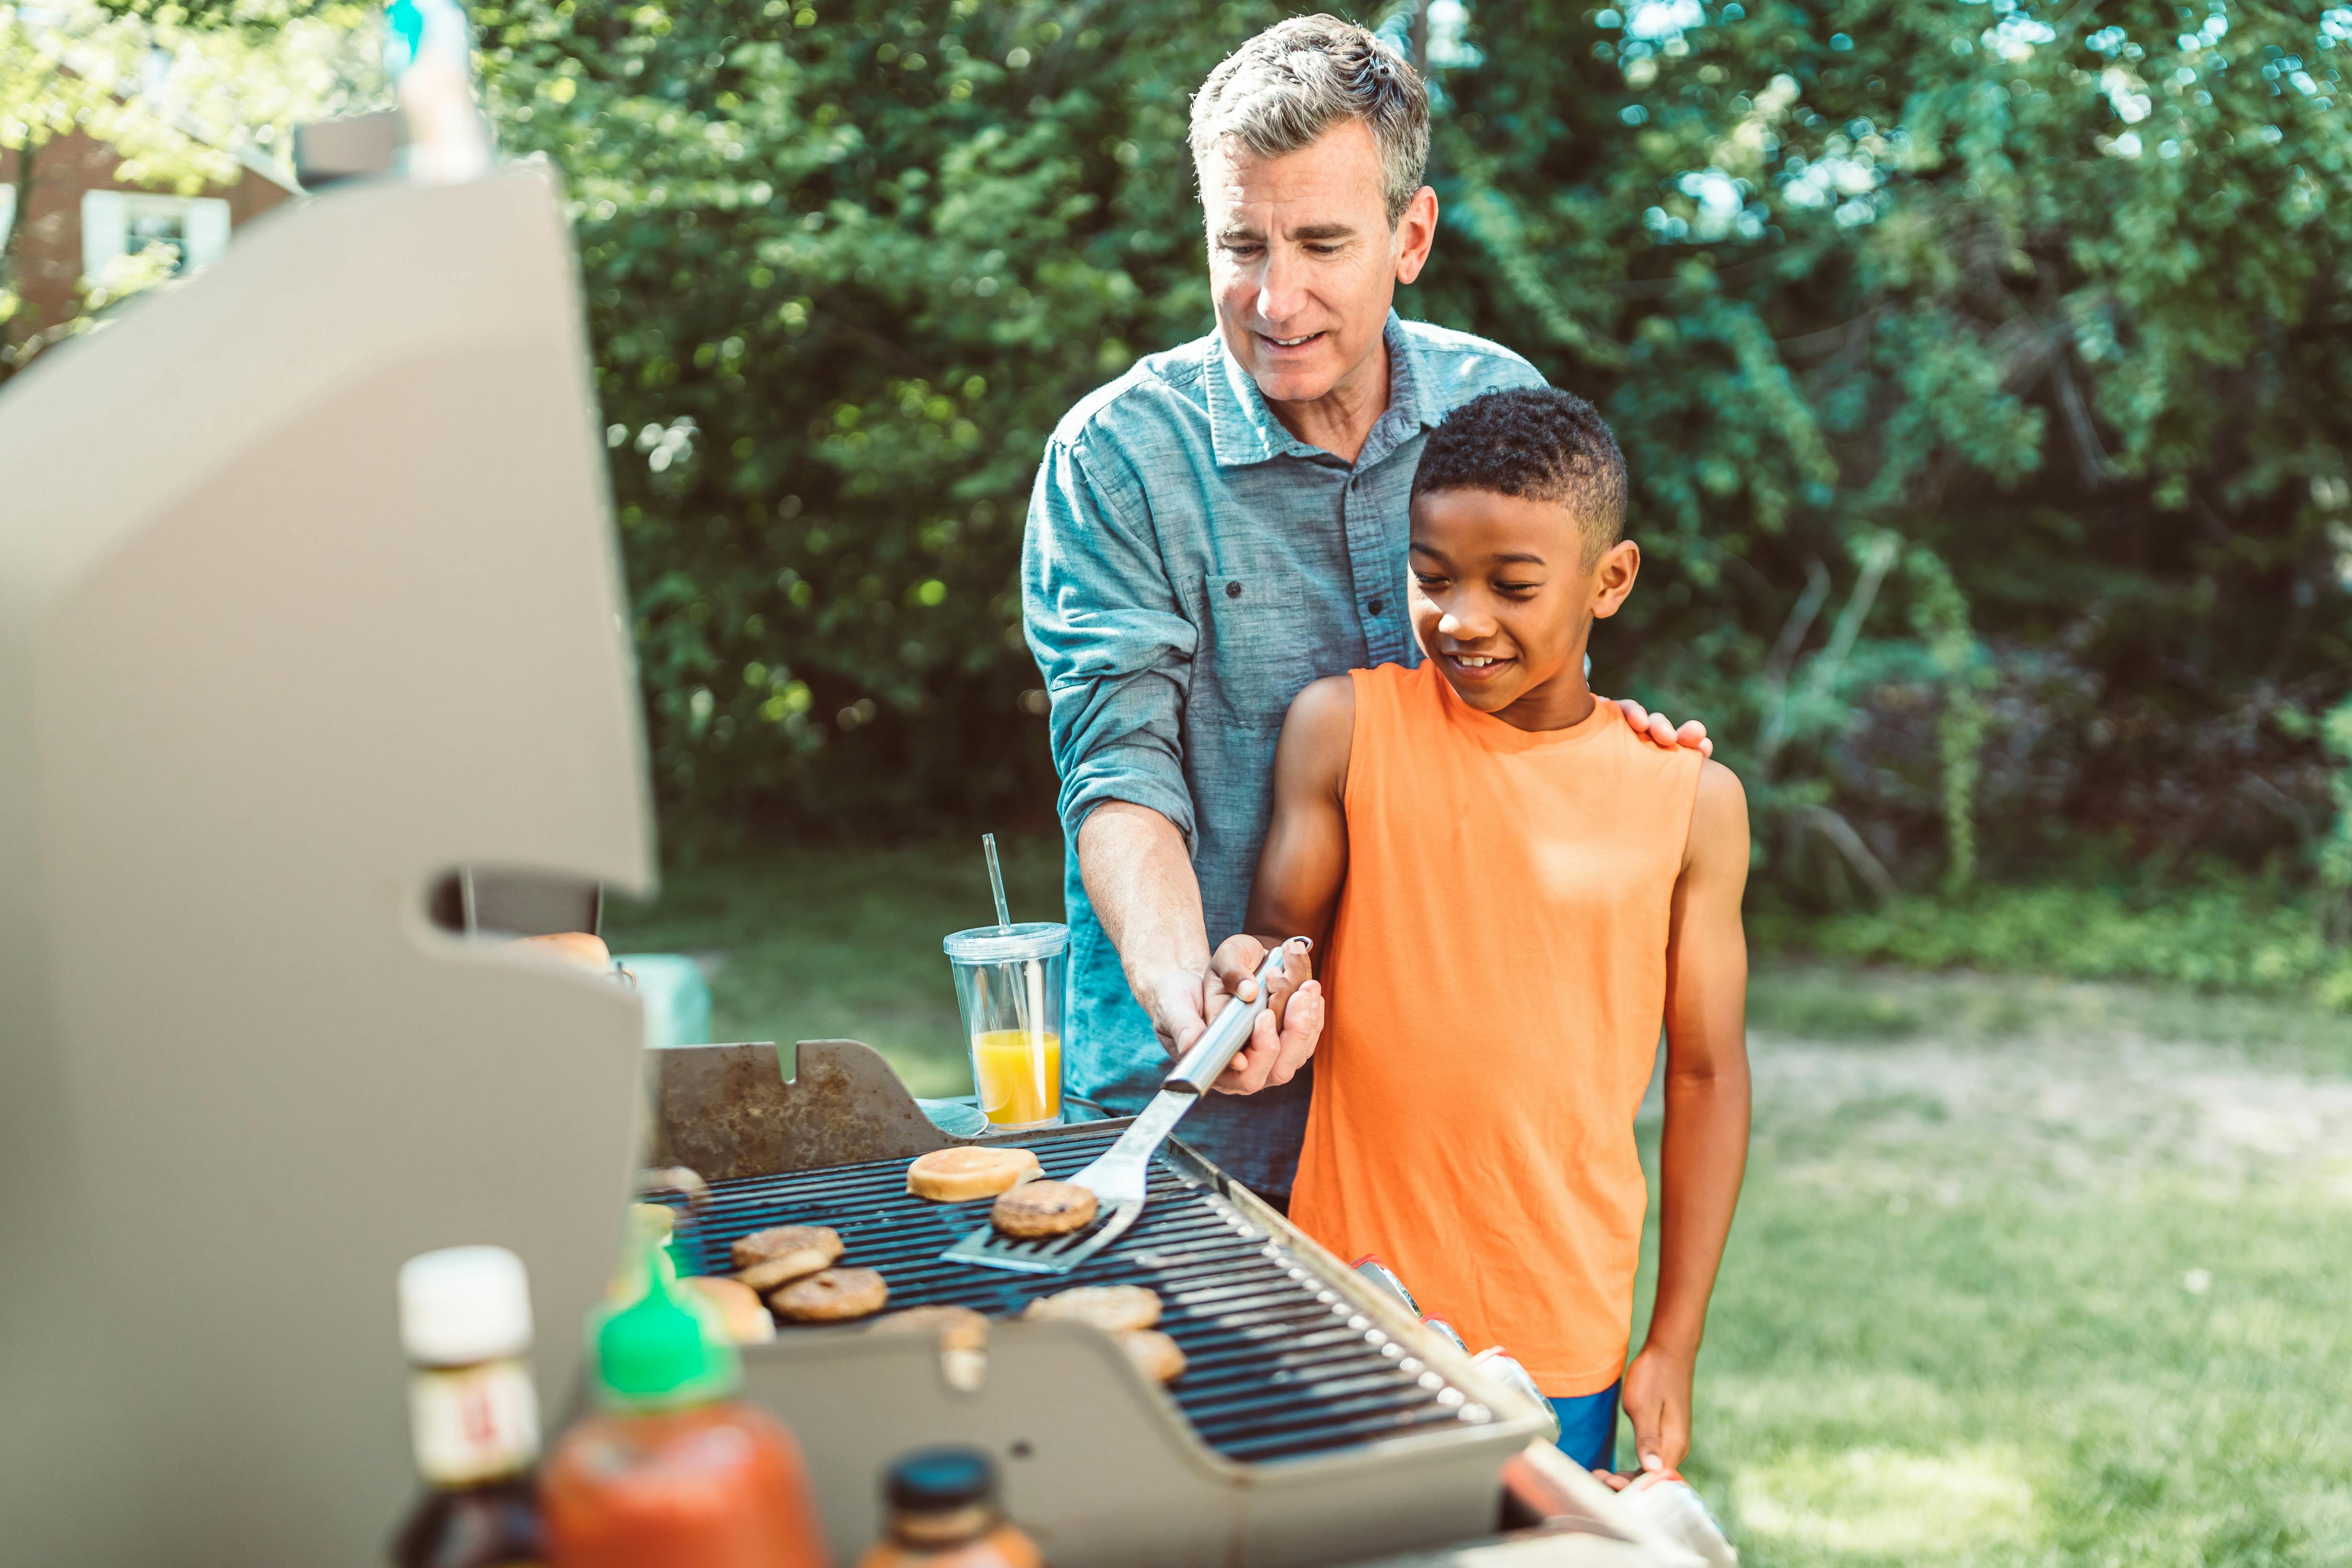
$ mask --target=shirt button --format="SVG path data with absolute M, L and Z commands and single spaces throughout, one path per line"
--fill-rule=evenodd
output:
M 1243 595 L 1243 584 L 1237 581 L 1229 581 L 1224 590 L 1228 598 L 1237 598 Z
M 1384 600 L 1377 597 L 1368 602 L 1367 609 L 1371 616 L 1378 616 L 1382 613 L 1384 606 Z

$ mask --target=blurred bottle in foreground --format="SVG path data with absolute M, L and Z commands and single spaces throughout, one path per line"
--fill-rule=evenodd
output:
M 969 1447 L 939 1447 L 909 1454 L 891 1465 L 884 1486 L 888 1510 L 886 1538 L 863 1556 L 857 1568 L 1041 1568 L 1042 1559 L 1031 1538 L 1004 1519 L 998 1504 L 995 1469 L 987 1454 Z
M 656 1247 L 645 1253 L 645 1291 L 628 1305 L 605 1313 L 593 1331 L 594 1412 L 565 1434 L 546 1468 L 541 1492 L 551 1561 L 560 1568 L 828 1568 L 829 1561 L 798 1445 L 781 1423 L 731 1398 L 742 1384 L 740 1354 L 717 1331 L 709 1310 L 688 1304 Z
M 513 1252 L 496 1247 L 466 1247 L 426 1253 L 409 1259 L 399 1273 L 400 1323 L 404 1348 L 412 1363 L 411 1425 L 416 1464 L 426 1489 L 394 1538 L 391 1557 L 395 1568 L 515 1568 L 544 1562 L 532 1470 L 539 1455 L 538 1405 L 526 1359 L 533 1332 L 525 1268 Z
M 1681 1476 L 1668 1469 L 1638 1475 L 1618 1496 L 1625 1510 L 1641 1517 L 1710 1568 L 1738 1568 L 1738 1556 L 1702 1498 Z
M 481 177 L 490 166 L 491 144 L 488 123 L 477 101 L 472 69 L 473 28 L 460 0 L 389 0 L 385 11 L 385 72 L 397 89 L 408 135 L 402 155 L 409 178 L 423 183 L 456 183 Z

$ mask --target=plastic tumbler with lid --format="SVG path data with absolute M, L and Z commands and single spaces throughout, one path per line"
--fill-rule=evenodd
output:
M 942 946 L 951 965 L 980 1108 L 993 1129 L 1029 1129 L 1058 1123 L 1062 1110 L 1061 1040 L 1068 930 L 1056 922 L 1024 922 L 970 929 L 946 936 Z

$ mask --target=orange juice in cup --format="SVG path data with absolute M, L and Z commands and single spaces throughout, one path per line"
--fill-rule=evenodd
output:
M 1013 1130 L 1058 1124 L 1062 1109 L 1061 1037 L 1068 928 L 1057 922 L 1026 922 L 971 929 L 949 935 L 942 945 L 951 963 L 979 1105 L 992 1128 Z
M 1059 1121 L 1061 1091 L 1059 1034 L 1054 1033 L 1030 1034 L 1017 1028 L 983 1030 L 972 1035 L 971 1048 L 976 1092 L 981 1108 L 991 1122 L 1010 1126 L 1035 1126 Z

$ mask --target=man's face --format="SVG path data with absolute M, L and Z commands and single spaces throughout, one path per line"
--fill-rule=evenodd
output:
M 1397 226 L 1387 221 L 1379 157 L 1371 132 L 1362 121 L 1339 122 L 1305 149 L 1273 158 L 1259 157 L 1228 136 L 1200 165 L 1212 284 L 1220 330 L 1232 353 L 1271 402 L 1311 402 L 1327 396 L 1370 360 L 1380 340 L 1397 283 L 1418 276 L 1434 231 L 1435 197 L 1425 186 Z
M 1632 587 L 1640 564 L 1637 546 L 1620 540 L 1589 567 L 1584 564 L 1584 536 L 1574 511 L 1560 503 L 1465 489 L 1425 492 L 1411 501 L 1410 610 L 1422 647 L 1468 706 L 1497 714 L 1567 677 L 1580 679 L 1591 618 L 1613 615 Z

